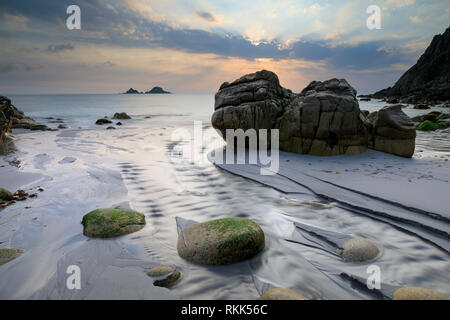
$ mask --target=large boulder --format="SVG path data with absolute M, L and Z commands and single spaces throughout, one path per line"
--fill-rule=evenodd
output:
M 356 91 L 343 79 L 332 79 L 324 82 L 313 81 L 297 96 L 293 99 L 280 119 L 276 127 L 280 129 L 280 150 L 298 153 L 325 156 L 344 154 L 358 154 L 365 151 L 367 144 L 367 130 L 360 115 L 361 114 L 356 96 Z
M 248 219 L 242 218 L 224 218 L 191 225 L 185 228 L 180 232 L 177 246 L 178 254 L 183 258 L 189 261 L 197 264 L 212 265 L 220 265 L 238 262 L 249 258 L 260 252 L 265 246 L 265 238 L 264 233 L 258 224 Z
M 135 232 L 141 229 L 145 226 L 145 216 L 138 212 L 130 210 L 122 209 L 119 206 L 114 208 L 106 209 L 97 209 L 90 212 L 83 216 L 82 223 L 84 227 L 83 234 L 89 237 L 100 238 L 106 238 L 115 237 Z
M 367 147 L 381 151 L 411 158 L 414 151 L 415 141 L 415 128 L 411 121 L 401 110 L 402 105 L 388 106 L 378 113 L 368 115 L 360 110 L 355 89 L 344 79 L 331 79 L 323 82 L 313 81 L 298 95 L 280 86 L 278 78 L 273 72 L 263 70 L 242 77 L 231 83 L 224 82 L 215 96 L 215 111 L 212 116 L 212 125 L 226 138 L 226 129 L 241 129 L 245 131 L 249 129 L 279 129 L 279 150 L 296 153 L 327 156 L 344 154 L 348 155 L 359 154 L 365 151 Z M 271 145 L 270 139 L 266 142 Z
M 212 125 L 222 133 L 225 138 L 226 129 L 236 129 L 240 128 L 244 130 L 252 129 L 271 129 L 276 127 L 277 120 L 283 113 L 286 107 L 291 101 L 294 96 L 292 92 L 281 87 L 277 75 L 269 71 L 263 70 L 255 73 L 246 75 L 231 83 L 226 82 L 221 85 L 219 90 L 215 96 L 215 111 L 212 117 Z
M 401 105 L 393 105 L 391 106 L 386 106 L 377 112 L 370 116 L 372 126 L 370 131 L 369 144 L 369 148 L 384 152 L 406 157 L 410 157 L 414 154 L 415 144 L 416 130 L 414 122 L 402 111 Z

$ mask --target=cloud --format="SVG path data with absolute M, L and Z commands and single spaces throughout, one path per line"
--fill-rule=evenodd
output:
M 210 13 L 205 11 L 196 11 L 196 15 L 202 19 L 203 19 L 209 22 L 216 22 L 216 20 L 214 16 Z
M 6 63 L 8 64 L 1 65 L 0 68 L 0 73 L 16 73 L 22 71 L 30 72 L 42 70 L 44 69 L 44 65 L 22 65 L 18 63 Z
M 54 53 L 62 52 L 67 51 L 71 51 L 75 49 L 75 47 L 71 44 L 61 44 L 57 45 L 48 45 L 48 47 L 46 50 L 47 52 Z
M 422 19 L 420 17 L 416 16 L 410 16 L 410 20 L 414 23 L 421 23 L 422 21 Z
M 6 63 L 8 64 L 1 65 L 0 68 L 0 73 L 12 73 L 20 70 L 20 65 L 15 63 Z

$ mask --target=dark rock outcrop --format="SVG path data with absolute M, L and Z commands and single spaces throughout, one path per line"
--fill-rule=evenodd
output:
M 394 105 L 390 106 L 386 106 L 380 110 L 368 116 L 371 121 L 371 130 L 369 130 L 369 134 L 368 147 L 372 149 L 405 157 L 410 157 L 414 154 L 416 131 L 414 122 L 402 111 L 401 105 Z
M 297 153 L 325 156 L 344 154 L 360 154 L 368 147 L 402 156 L 411 157 L 410 150 L 414 151 L 415 139 L 415 130 L 413 125 L 413 133 L 408 123 L 409 119 L 401 110 L 401 105 L 382 111 L 380 117 L 360 111 L 355 89 L 350 86 L 345 79 L 333 79 L 322 82 L 313 80 L 300 94 L 295 94 L 291 91 L 280 86 L 278 78 L 273 72 L 263 70 L 255 73 L 246 75 L 231 83 L 224 82 L 215 96 L 215 111 L 212 116 L 212 126 L 220 131 L 225 139 L 227 129 L 241 129 L 245 131 L 249 129 L 279 129 L 279 150 Z M 389 147 L 382 144 L 391 142 L 393 146 Z
M 104 118 L 101 118 L 97 120 L 96 123 L 97 125 L 110 124 L 112 123 L 112 121 L 108 119 Z
M 15 112 L 11 105 L 11 101 L 8 98 L 4 97 L 0 97 L 0 144 L 2 144 L 6 142 L 8 138 L 8 134 L 11 130 L 12 125 L 13 121 L 13 117 Z
M 393 99 L 398 98 L 401 102 L 414 104 L 425 103 L 435 104 L 446 101 L 450 101 L 450 27 L 441 35 L 435 35 L 429 46 L 413 67 L 406 71 L 393 87 L 390 87 L 377 92 L 371 96 L 375 98 L 389 98 Z
M 115 113 L 113 117 L 113 119 L 131 119 L 131 118 L 127 113 L 123 112 L 119 113 Z
M 291 152 L 306 154 L 326 156 L 342 154 L 358 154 L 365 151 L 367 144 L 367 130 L 360 115 L 361 114 L 356 96 L 356 91 L 343 79 L 332 79 L 323 82 L 313 81 L 298 95 L 292 101 L 286 108 L 276 127 L 280 129 L 280 149 Z
M 18 128 L 36 130 L 48 130 L 47 126 L 36 123 L 36 121 L 29 117 L 25 116 L 23 112 L 19 110 L 12 104 L 10 99 L 4 96 L 0 96 L 0 146 L 4 145 L 8 140 L 8 135 L 11 131 L 11 129 L 16 129 Z
M 254 129 L 271 129 L 277 127 L 277 120 L 284 112 L 287 106 L 292 100 L 294 96 L 291 91 L 281 87 L 278 78 L 274 73 L 264 70 L 251 74 L 246 75 L 231 83 L 226 82 L 222 84 L 215 96 L 215 111 L 212 117 L 212 123 L 214 127 L 222 132 L 223 137 L 225 137 L 225 130 L 229 129 L 242 128 L 243 130 Z
M 157 86 L 153 87 L 151 90 L 144 92 L 147 94 L 169 94 L 172 92 L 165 91 L 163 88 Z
M 123 94 L 139 94 L 142 93 L 138 91 L 132 88 L 131 88 L 128 90 Z

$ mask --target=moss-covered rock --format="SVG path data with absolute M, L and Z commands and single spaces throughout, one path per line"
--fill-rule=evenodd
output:
M 437 291 L 418 287 L 406 287 L 398 289 L 394 292 L 394 300 L 450 300 L 450 296 Z
M 449 127 L 450 127 L 450 121 L 441 121 L 437 123 L 438 129 L 445 129 Z
M 258 224 L 248 219 L 242 218 L 225 218 L 192 225 L 182 230 L 179 236 L 177 248 L 180 256 L 188 261 L 199 264 L 214 265 L 219 265 L 233 263 L 247 259 L 253 256 L 265 248 L 265 240 L 264 233 Z
M 424 131 L 434 131 L 438 129 L 438 125 L 437 124 L 432 122 L 428 120 L 426 120 L 419 124 L 419 127 L 418 125 L 417 130 Z
M 356 237 L 349 240 L 344 243 L 343 249 L 339 249 L 338 252 L 342 257 L 345 261 L 352 262 L 363 262 L 375 259 L 380 253 L 380 249 L 372 242 L 364 238 L 360 237 Z
M 161 267 L 156 267 L 149 270 L 148 269 L 147 275 L 150 277 L 155 278 L 153 283 L 155 286 L 166 287 L 166 288 L 171 286 L 177 282 L 180 278 L 181 276 L 181 272 L 177 269 L 167 266 L 159 266 Z
M 294 291 L 288 289 L 278 288 L 272 288 L 263 292 L 260 297 L 261 300 L 309 300 L 309 299 L 298 293 Z
M 0 188 L 0 202 L 6 201 L 10 201 L 13 200 L 13 196 L 12 193 L 7 190 L 3 188 Z
M 18 257 L 24 253 L 24 251 L 20 249 L 4 248 L 0 248 L 0 266 L 4 264 L 13 260 Z
M 84 227 L 84 235 L 91 237 L 104 238 L 115 237 L 135 232 L 141 229 L 145 226 L 145 215 L 135 211 L 122 209 L 119 206 L 114 208 L 106 209 L 97 209 L 90 212 L 85 215 L 82 220 L 82 223 Z
M 450 119 L 450 114 L 440 114 L 437 118 L 438 122 L 440 120 Z

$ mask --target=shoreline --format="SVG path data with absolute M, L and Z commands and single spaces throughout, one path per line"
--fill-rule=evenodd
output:
M 149 150 L 167 148 L 167 134 L 160 136 L 166 130 L 162 128 L 150 133 L 141 132 L 139 125 L 111 131 L 102 128 L 36 132 L 22 131 L 17 136 L 17 150 L 10 158 L 21 160 L 21 169 L 7 165 L 2 157 L 1 173 L 11 170 L 11 179 L 18 187 L 23 183 L 15 178 L 19 172 L 28 177 L 27 184 L 31 187 L 39 185 L 46 190 L 36 198 L 13 205 L 0 213 L 0 223 L 13 217 L 14 224 L 2 224 L 8 238 L 0 245 L 25 248 L 23 256 L 0 267 L 0 288 L 9 288 L 0 294 L 2 298 L 34 299 L 45 298 L 55 299 L 136 298 L 153 298 L 164 297 L 170 299 L 204 297 L 204 287 L 215 292 L 220 289 L 212 287 L 216 278 L 234 285 L 230 290 L 231 296 L 236 286 L 243 281 L 245 288 L 236 288 L 238 297 L 258 298 L 258 288 L 269 285 L 289 287 L 317 299 L 374 299 L 369 296 L 355 294 L 351 288 L 342 289 L 332 276 L 334 270 L 343 270 L 346 274 L 364 276 L 363 269 L 347 266 L 292 241 L 295 223 L 307 221 L 320 212 L 334 212 L 348 223 L 354 219 L 366 224 L 371 227 L 375 223 L 365 217 L 351 212 L 348 207 L 328 201 L 321 202 L 307 187 L 300 190 L 298 182 L 279 177 L 279 193 L 273 194 L 277 201 L 293 208 L 303 208 L 313 212 L 306 221 L 300 216 L 283 216 L 284 212 L 269 211 L 260 216 L 250 216 L 260 223 L 264 222 L 264 231 L 267 235 L 267 249 L 260 255 L 244 263 L 212 269 L 194 266 L 175 259 L 171 248 L 155 251 L 160 245 L 158 241 L 168 236 L 175 240 L 172 233 L 163 232 L 158 236 L 155 230 L 164 229 L 176 230 L 176 224 L 170 214 L 178 216 L 185 210 L 182 204 L 157 224 L 151 224 L 144 230 L 116 240 L 95 240 L 82 236 L 81 216 L 94 208 L 121 205 L 142 208 L 133 189 L 156 193 L 154 197 L 145 196 L 142 201 L 151 207 L 147 219 L 158 219 L 158 189 L 164 189 L 157 183 L 166 182 L 168 191 L 181 190 L 175 199 L 190 198 L 194 207 L 201 207 L 207 192 L 186 192 L 195 189 L 195 185 L 180 183 L 177 178 L 166 181 L 174 170 L 191 171 L 193 181 L 206 182 L 211 174 L 203 169 L 181 168 L 167 164 L 160 178 L 141 171 L 148 163 L 143 159 L 136 159 L 134 153 L 143 136 L 147 136 L 152 142 L 158 136 L 162 144 L 148 145 Z M 323 180 L 332 176 L 331 182 L 341 184 L 343 176 L 379 177 L 375 165 L 394 162 L 431 162 L 418 171 L 437 170 L 435 176 L 443 179 L 442 168 L 437 166 L 445 161 L 440 158 L 434 159 L 435 152 L 427 151 L 416 153 L 413 159 L 405 159 L 369 150 L 361 156 L 324 158 L 311 156 L 293 155 L 303 161 L 302 168 L 307 168 L 309 173 Z M 87 287 L 83 292 L 72 294 L 60 287 L 66 274 L 64 269 L 71 259 L 88 260 L 96 255 L 97 250 L 108 252 L 101 263 L 87 262 L 97 273 L 103 274 L 95 285 L 100 288 Z M 166 264 L 176 264 L 186 275 L 182 283 L 169 291 L 155 291 L 145 272 L 145 267 L 156 266 L 156 261 Z M 281 276 L 290 270 L 281 257 L 285 257 L 302 272 L 298 277 L 309 280 L 307 286 Z M 426 254 L 440 256 L 442 269 L 448 261 L 448 254 L 442 255 L 442 250 L 428 250 Z M 385 252 L 377 263 L 395 265 L 389 252 Z M 246 176 L 246 180 L 231 178 L 247 189 L 253 185 Z M 444 280 L 440 286 L 435 284 L 431 288 L 446 292 L 450 292 Z M 147 187 L 139 182 L 140 177 L 156 179 Z M 120 291 L 116 282 L 122 276 L 130 282 L 121 284 L 125 291 Z M 340 174 L 325 172 L 331 163 L 340 170 Z M 383 166 L 381 173 L 393 177 L 392 169 Z M 359 173 L 344 171 L 357 165 L 361 168 Z M 254 207 L 256 211 L 268 209 L 263 202 Z M 166 158 L 160 155 L 150 167 L 162 162 Z M 196 289 L 191 287 L 201 279 L 206 282 Z M 211 190 L 210 184 L 202 184 L 200 190 Z M 126 290 L 135 286 L 140 289 L 134 294 Z M 199 211 L 196 222 L 207 218 Z M 212 166 L 215 175 L 222 178 L 223 174 Z M 434 209 L 439 209 L 439 198 L 435 198 Z M 245 206 L 238 204 L 235 209 L 245 211 Z M 224 215 L 214 209 L 206 208 L 214 214 Z M 372 234 L 367 237 L 379 242 L 378 238 Z M 296 166 L 295 162 L 290 158 L 290 166 Z M 269 188 L 274 179 L 266 181 Z M 117 291 L 117 295 L 107 293 L 111 290 Z M 333 227 L 332 221 L 323 227 Z M 144 245 L 146 241 L 150 242 L 148 250 Z M 342 228 L 346 234 L 355 233 Z M 284 176 L 297 177 L 288 172 Z M 414 256 L 420 252 L 410 251 Z M 40 175 L 46 171 L 46 178 Z M 328 267 L 322 270 L 316 266 Z M 446 182 L 440 190 L 445 190 Z M 25 210 L 25 205 L 33 208 Z M 126 258 L 120 259 L 122 252 Z M 269 263 L 261 263 L 262 258 Z M 403 284 L 411 284 L 404 279 Z M 358 179 L 351 182 L 358 184 Z M 273 193 L 263 188 L 266 193 Z

